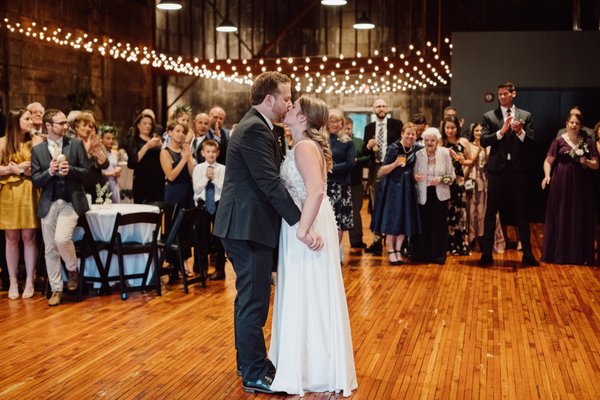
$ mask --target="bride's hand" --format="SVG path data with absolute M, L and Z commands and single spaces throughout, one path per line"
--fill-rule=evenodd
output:
M 304 233 L 297 231 L 297 238 L 305 244 L 310 249 L 314 251 L 320 250 L 325 245 L 321 237 L 318 233 L 311 229 L 308 232 Z

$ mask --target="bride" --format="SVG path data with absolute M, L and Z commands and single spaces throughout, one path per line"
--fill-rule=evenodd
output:
M 326 178 L 328 170 L 332 168 L 332 158 L 324 128 L 329 114 L 327 105 L 319 99 L 304 96 L 299 98 L 288 112 L 284 121 L 291 129 L 295 145 L 288 153 L 281 167 L 281 176 L 291 196 L 303 212 L 298 224 L 290 226 L 283 220 L 280 234 L 278 272 L 274 306 L 270 358 L 276 366 L 276 375 L 271 386 L 272 390 L 302 395 L 306 392 L 341 392 L 348 397 L 357 386 L 349 319 L 344 287 L 341 273 L 337 226 L 332 207 L 326 195 Z M 325 245 L 320 251 L 314 252 L 301 242 L 308 234 L 311 227 L 322 236 Z

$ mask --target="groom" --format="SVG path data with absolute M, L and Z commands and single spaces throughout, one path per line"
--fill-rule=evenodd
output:
M 291 227 L 299 221 L 302 214 L 291 198 L 279 176 L 281 160 L 281 153 L 273 133 L 273 121 L 282 122 L 291 104 L 291 80 L 279 72 L 265 72 L 257 77 L 251 89 L 251 108 L 239 123 L 228 145 L 225 178 L 213 234 L 220 237 L 236 272 L 236 287 L 238 292 L 234 305 L 235 344 L 237 352 L 237 365 L 243 379 L 243 389 L 248 392 L 274 393 L 270 387 L 275 372 L 267 358 L 263 330 L 267 317 L 270 299 L 270 280 L 273 262 L 273 251 L 278 245 L 282 216 Z M 321 237 L 312 231 L 304 243 L 312 249 L 320 248 Z

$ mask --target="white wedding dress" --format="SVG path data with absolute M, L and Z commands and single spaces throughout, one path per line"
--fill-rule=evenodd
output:
M 319 252 L 312 251 L 295 236 L 299 224 L 290 227 L 286 222 L 282 222 L 279 247 L 278 271 L 273 314 L 272 334 L 269 356 L 277 370 L 271 389 L 303 396 L 305 392 L 343 392 L 343 396 L 350 396 L 353 389 L 357 388 L 357 384 L 348 312 L 340 264 L 340 258 L 336 220 L 329 199 L 325 195 L 312 228 L 322 236 L 325 245 Z M 292 198 L 301 210 L 307 194 L 303 179 L 295 165 L 295 148 L 288 152 L 281 168 L 281 176 Z

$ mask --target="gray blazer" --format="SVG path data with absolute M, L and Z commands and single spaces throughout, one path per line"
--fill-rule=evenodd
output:
M 456 177 L 454 167 L 452 163 L 452 159 L 448 149 L 438 145 L 435 156 L 436 160 L 435 167 L 435 176 L 450 176 L 453 182 Z M 427 174 L 428 158 L 425 147 L 416 153 L 416 160 L 414 170 L 415 175 L 420 174 L 426 176 Z M 450 187 L 449 185 L 441 183 L 435 186 L 437 197 L 439 201 L 444 201 L 450 199 Z M 421 182 L 417 182 L 418 203 L 421 205 L 425 204 L 427 200 L 427 184 L 426 180 Z
M 79 215 L 83 215 L 89 208 L 82 181 L 83 177 L 90 172 L 90 168 L 87 154 L 82 141 L 76 138 L 69 138 L 65 136 L 63 139 L 63 153 L 69 163 L 69 171 L 68 175 L 64 177 L 57 175 L 52 176 L 49 172 L 50 163 L 52 156 L 48 149 L 48 143 L 45 141 L 33 147 L 31 162 L 33 185 L 42 189 L 37 214 L 39 218 L 43 218 L 47 215 L 52 204 L 53 193 L 53 189 L 52 181 L 59 179 L 66 179 L 66 189 L 72 205 L 75 211 Z
M 300 211 L 292 199 L 280 178 L 281 154 L 272 131 L 259 112 L 252 107 L 239 123 L 228 145 L 224 184 L 217 212 L 213 235 L 223 238 L 253 241 L 272 248 L 277 247 L 278 243 L 282 216 L 290 226 L 296 224 L 300 219 Z

